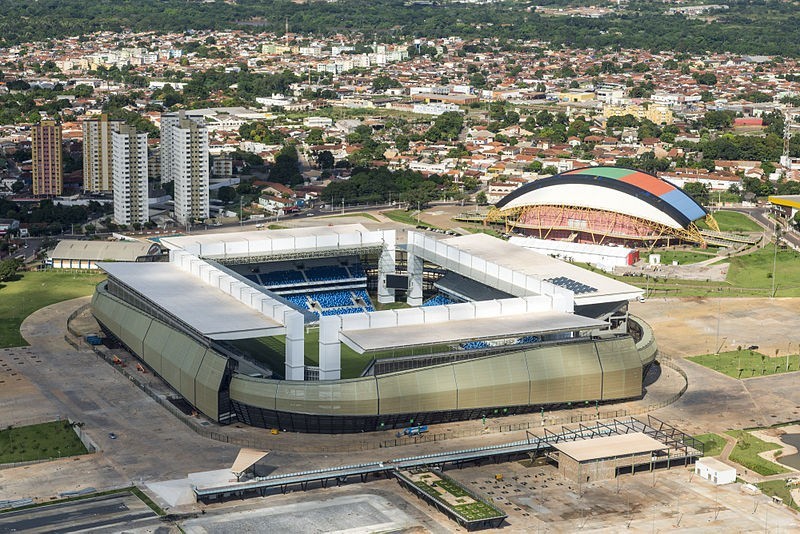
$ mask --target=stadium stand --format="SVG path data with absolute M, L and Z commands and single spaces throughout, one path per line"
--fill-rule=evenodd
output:
M 474 350 L 491 347 L 489 343 L 485 341 L 469 341 L 471 342 L 464 343 L 460 345 L 463 349 L 468 350 Z
M 261 281 L 261 284 L 267 287 L 273 287 L 287 285 L 291 285 L 306 282 L 306 279 L 301 271 L 295 270 L 283 270 L 260 274 L 259 277 Z
M 305 269 L 305 274 L 309 282 L 329 282 L 341 280 L 346 280 L 351 277 L 349 272 L 345 267 L 337 266 L 316 266 Z
M 422 307 L 426 307 L 446 305 L 455 303 L 456 302 L 442 295 L 437 295 L 422 303 Z

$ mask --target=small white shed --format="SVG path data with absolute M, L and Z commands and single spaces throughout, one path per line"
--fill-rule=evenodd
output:
M 716 485 L 720 485 L 732 483 L 736 481 L 736 469 L 714 458 L 706 457 L 697 460 L 695 464 L 695 474 L 712 482 Z

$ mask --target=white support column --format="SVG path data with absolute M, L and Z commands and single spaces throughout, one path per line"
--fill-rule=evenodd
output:
M 292 380 L 303 381 L 305 376 L 304 351 L 304 322 L 302 313 L 293 310 L 286 310 L 284 314 L 284 322 L 286 329 L 285 375 L 285 380 Z
M 378 280 L 378 302 L 382 304 L 391 303 L 395 303 L 395 290 L 387 287 L 386 282 L 386 275 L 396 273 L 396 262 L 395 233 L 386 231 L 384 234 L 384 246 L 378 262 L 379 279 Z
M 423 301 L 423 259 L 413 254 L 409 254 L 407 259 L 408 263 L 409 285 L 407 296 L 407 303 L 411 306 L 421 306 Z
M 320 320 L 319 351 L 319 380 L 339 380 L 341 377 L 341 343 L 339 339 L 339 334 L 341 322 L 338 316 L 322 316 Z

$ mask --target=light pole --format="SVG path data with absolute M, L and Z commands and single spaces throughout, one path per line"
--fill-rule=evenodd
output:
M 776 221 L 775 224 L 775 235 L 774 254 L 773 261 L 772 284 L 772 289 L 771 293 L 770 298 L 774 298 L 776 289 L 776 264 L 777 258 L 778 244 L 780 237 L 780 229 Z

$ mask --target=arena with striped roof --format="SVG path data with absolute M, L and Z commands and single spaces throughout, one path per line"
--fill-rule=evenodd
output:
M 681 242 L 705 244 L 705 239 L 695 222 L 706 219 L 713 230 L 718 228 L 708 212 L 685 192 L 667 181 L 643 171 L 618 167 L 587 167 L 569 171 L 528 183 L 501 199 L 489 213 L 487 221 L 504 221 L 509 230 L 545 239 L 554 239 L 597 244 L 616 244 L 633 247 L 675 244 Z

